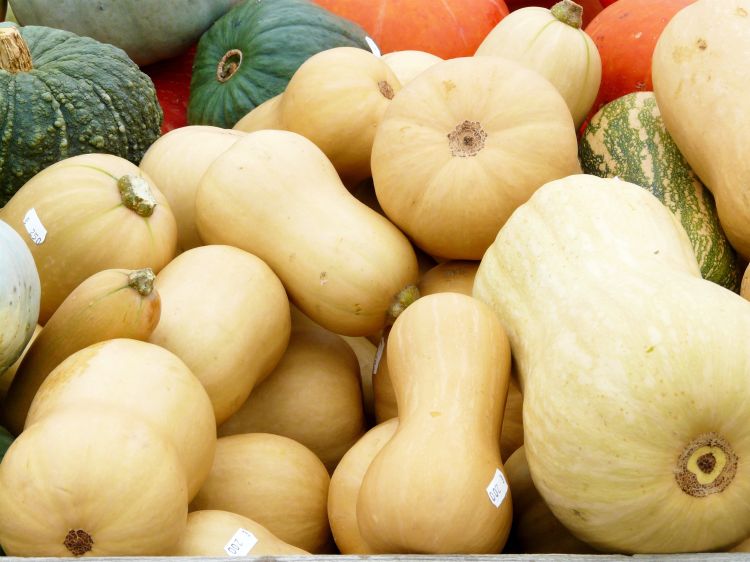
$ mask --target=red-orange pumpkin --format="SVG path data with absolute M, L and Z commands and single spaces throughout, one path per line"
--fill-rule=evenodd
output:
M 655 45 L 662 31 L 671 18 L 680 10 L 696 0 L 618 0 L 599 13 L 585 29 L 596 45 L 602 62 L 602 74 L 599 92 L 590 113 L 590 117 L 607 103 L 624 95 L 638 91 L 649 91 L 653 90 L 651 78 L 651 61 Z
M 493 27 L 509 12 L 504 0 L 443 0 L 439 2 L 432 0 L 313 0 L 319 5 L 362 26 L 377 44 L 382 53 L 405 50 L 416 50 L 428 52 L 445 59 L 473 55 L 480 43 Z

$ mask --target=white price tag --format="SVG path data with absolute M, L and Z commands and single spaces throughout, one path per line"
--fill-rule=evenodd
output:
M 235 533 L 230 540 L 224 547 L 225 552 L 230 556 L 246 556 L 258 542 L 258 539 L 249 531 L 240 527 Z
M 23 220 L 23 224 L 30 238 L 36 245 L 40 245 L 44 242 L 47 235 L 47 232 L 34 208 L 30 208 L 26 213 Z
M 379 57 L 381 56 L 381 52 L 379 48 L 375 42 L 371 37 L 367 36 L 366 35 L 365 40 L 369 47 L 371 51 L 375 56 Z
M 496 469 L 494 477 L 486 489 L 488 495 L 491 501 L 496 508 L 499 508 L 502 502 L 506 496 L 508 491 L 508 484 L 503 474 L 500 469 Z

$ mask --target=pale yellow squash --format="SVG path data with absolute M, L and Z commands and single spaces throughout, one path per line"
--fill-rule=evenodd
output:
M 39 324 L 44 325 L 69 293 L 91 275 L 105 269 L 139 269 L 149 267 L 156 273 L 173 258 L 176 250 L 176 222 L 166 199 L 147 175 L 127 160 L 109 154 L 86 154 L 68 158 L 48 167 L 28 181 L 0 211 L 0 217 L 22 235 L 34 258 L 39 274 L 42 290 Z
M 492 306 L 508 332 L 523 392 L 524 443 L 532 480 L 555 516 L 579 539 L 599 550 L 619 552 L 700 552 L 730 547 L 750 535 L 750 475 L 744 464 L 750 456 L 749 396 L 750 349 L 737 343 L 750 337 L 750 303 L 738 295 L 702 278 L 690 241 L 680 223 L 657 198 L 633 183 L 578 174 L 543 186 L 506 224 L 482 260 L 475 280 L 474 295 Z
M 177 228 L 177 253 L 202 245 L 195 224 L 195 194 L 200 178 L 216 157 L 227 149 L 237 140 L 243 136 L 242 132 L 224 129 L 219 127 L 196 125 L 190 125 L 171 130 L 155 141 L 148 149 L 139 165 L 140 169 L 150 177 L 167 200 L 176 220 Z
M 431 53 L 417 50 L 401 50 L 384 54 L 381 58 L 391 69 L 398 79 L 402 86 L 405 85 L 422 72 L 437 63 L 441 62 L 443 59 Z
M 714 196 L 720 221 L 730 243 L 745 260 L 750 259 L 750 200 L 746 194 L 750 165 L 747 155 L 750 150 L 750 139 L 746 133 L 746 124 L 750 118 L 750 100 L 747 95 L 747 87 L 750 82 L 750 68 L 746 63 L 750 50 L 750 0 L 699 0 L 679 11 L 665 27 L 655 47 L 652 62 L 653 89 L 665 126 L 691 167 Z
M 582 28 L 582 7 L 571 0 L 562 0 L 550 8 L 538 6 L 529 6 L 515 10 L 499 22 L 484 39 L 476 51 L 475 56 L 497 56 L 516 61 L 537 72 L 553 84 L 565 100 L 576 126 L 580 127 L 589 113 L 599 90 L 602 68 L 601 59 L 595 43 Z
M 418 273 L 416 256 L 408 239 L 389 221 L 353 197 L 341 182 L 330 162 L 312 142 L 293 132 L 266 130 L 247 134 L 214 161 L 201 180 L 196 199 L 196 218 L 199 232 L 205 243 L 234 245 L 261 258 L 273 269 L 284 285 L 291 301 L 313 320 L 327 329 L 343 335 L 361 336 L 379 332 L 414 296 L 413 291 Z
M 121 410 L 134 418 L 145 420 L 155 427 L 162 437 L 174 445 L 187 477 L 188 489 L 187 499 L 192 498 L 209 473 L 216 444 L 216 427 L 210 400 L 200 382 L 177 356 L 157 345 L 130 339 L 113 339 L 86 347 L 70 356 L 53 370 L 41 385 L 30 407 L 26 422 L 26 429 L 65 408 L 83 408 L 86 404 Z
M 366 431 L 359 363 L 353 350 L 341 337 L 313 324 L 303 325 L 297 323 L 292 330 L 287 349 L 273 370 L 252 392 L 236 413 L 227 419 L 218 429 L 219 436 L 247 433 L 271 433 L 288 437 L 306 446 L 322 460 L 328 471 L 332 472 L 343 455 Z
M 512 454 L 512 453 L 522 446 L 524 441 L 523 424 L 523 397 L 513 363 L 511 366 L 511 375 L 506 403 L 504 413 L 500 439 L 501 455 L 504 463 Z
M 280 121 L 279 110 L 282 94 L 279 94 L 258 105 L 237 122 L 233 127 L 234 130 L 248 133 L 266 129 L 283 129 L 282 125 Z
M 7 369 L 0 374 L 0 405 L 1 405 L 15 376 L 15 375 L 20 364 L 34 341 L 41 331 L 42 327 L 38 324 L 37 324 L 30 339 L 22 353 L 16 361 Z
M 267 264 L 252 254 L 231 246 L 209 245 L 188 250 L 174 259 L 157 276 L 155 285 L 162 299 L 162 318 L 148 341 L 169 350 L 182 359 L 203 385 L 212 403 L 217 425 L 223 423 L 239 409 L 249 396 L 254 386 L 270 374 L 283 355 L 289 340 L 290 322 L 289 303 L 283 285 Z
M 398 418 L 393 418 L 372 428 L 351 447 L 341 460 L 331 478 L 327 506 L 329 520 L 334 539 L 341 554 L 371 554 L 374 550 L 363 540 L 359 531 L 356 509 L 359 491 L 365 474 L 371 462 L 393 435 L 398 424 Z
M 320 52 L 306 60 L 295 72 L 283 93 L 278 109 L 281 124 L 284 129 L 305 136 L 317 145 L 331 161 L 345 184 L 352 185 L 370 176 L 370 157 L 376 129 L 389 104 L 401 87 L 399 80 L 387 64 L 371 52 L 352 47 L 338 47 Z
M 516 62 L 499 57 L 465 57 L 435 64 L 404 87 L 392 101 L 377 130 L 372 150 L 372 174 L 377 198 L 388 217 L 411 238 L 416 245 L 432 256 L 444 259 L 479 260 L 511 213 L 545 182 L 579 172 L 575 126 L 564 99 L 545 78 Z
M 307 555 L 306 551 L 285 543 L 257 522 L 238 514 L 220 510 L 199 510 L 188 514 L 186 527 L 176 547 L 169 552 L 169 556 L 194 557 L 258 556 L 297 555 Z
M 187 488 L 185 474 L 174 448 L 147 422 L 121 408 L 81 403 L 55 412 L 23 432 L 9 449 L 0 466 L 0 543 L 8 556 L 61 557 L 155 556 L 166 554 L 177 542 L 184 529 L 187 512 Z
M 331 538 L 326 509 L 330 477 L 324 465 L 313 452 L 290 438 L 270 434 L 256 433 L 227 436 L 218 439 L 214 461 L 209 477 L 190 505 L 190 511 L 212 509 L 225 510 L 245 516 L 262 525 L 281 540 L 312 553 L 320 553 L 328 549 Z
M 3 405 L 2 424 L 13 433 L 18 434 L 23 428 L 29 408 L 37 391 L 50 372 L 72 354 L 92 344 L 116 338 L 147 340 L 160 320 L 161 300 L 157 291 L 153 290 L 154 274 L 150 269 L 132 270 L 119 270 L 111 269 L 101 271 L 88 278 L 72 291 L 55 311 L 20 363 Z
M 500 553 L 510 532 L 512 508 L 501 460 L 499 441 L 500 427 L 510 374 L 510 350 L 507 337 L 496 315 L 489 307 L 472 297 L 456 293 L 439 293 L 420 298 L 398 317 L 388 337 L 388 364 L 398 404 L 399 424 L 393 436 L 376 456 L 366 471 L 357 500 L 357 518 L 362 539 L 378 553 L 415 553 L 438 554 L 461 553 Z

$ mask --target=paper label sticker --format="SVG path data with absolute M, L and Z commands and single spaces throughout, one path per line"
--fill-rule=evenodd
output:
M 23 220 L 23 224 L 30 238 L 35 245 L 40 245 L 44 242 L 47 235 L 47 231 L 43 225 L 37 213 L 33 207 L 26 212 Z
M 490 484 L 487 486 L 486 490 L 490 500 L 495 507 L 499 508 L 507 494 L 508 490 L 508 484 L 501 470 L 497 468 L 495 474 Z
M 379 57 L 381 56 L 381 52 L 379 48 L 375 42 L 371 37 L 367 36 L 366 35 L 365 40 L 369 47 L 371 51 L 375 56 Z
M 230 556 L 246 556 L 258 542 L 258 539 L 249 531 L 240 527 L 235 533 L 230 540 L 224 547 L 225 552 Z

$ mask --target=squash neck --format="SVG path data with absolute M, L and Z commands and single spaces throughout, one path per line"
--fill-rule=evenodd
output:
M 579 29 L 582 27 L 582 19 L 583 7 L 571 0 L 563 0 L 552 6 L 550 11 L 555 18 L 564 23 L 574 28 Z
M 33 70 L 32 59 L 28 46 L 22 37 L 17 27 L 12 26 L 0 27 L 0 70 L 4 70 L 12 74 L 23 72 L 28 72 Z

